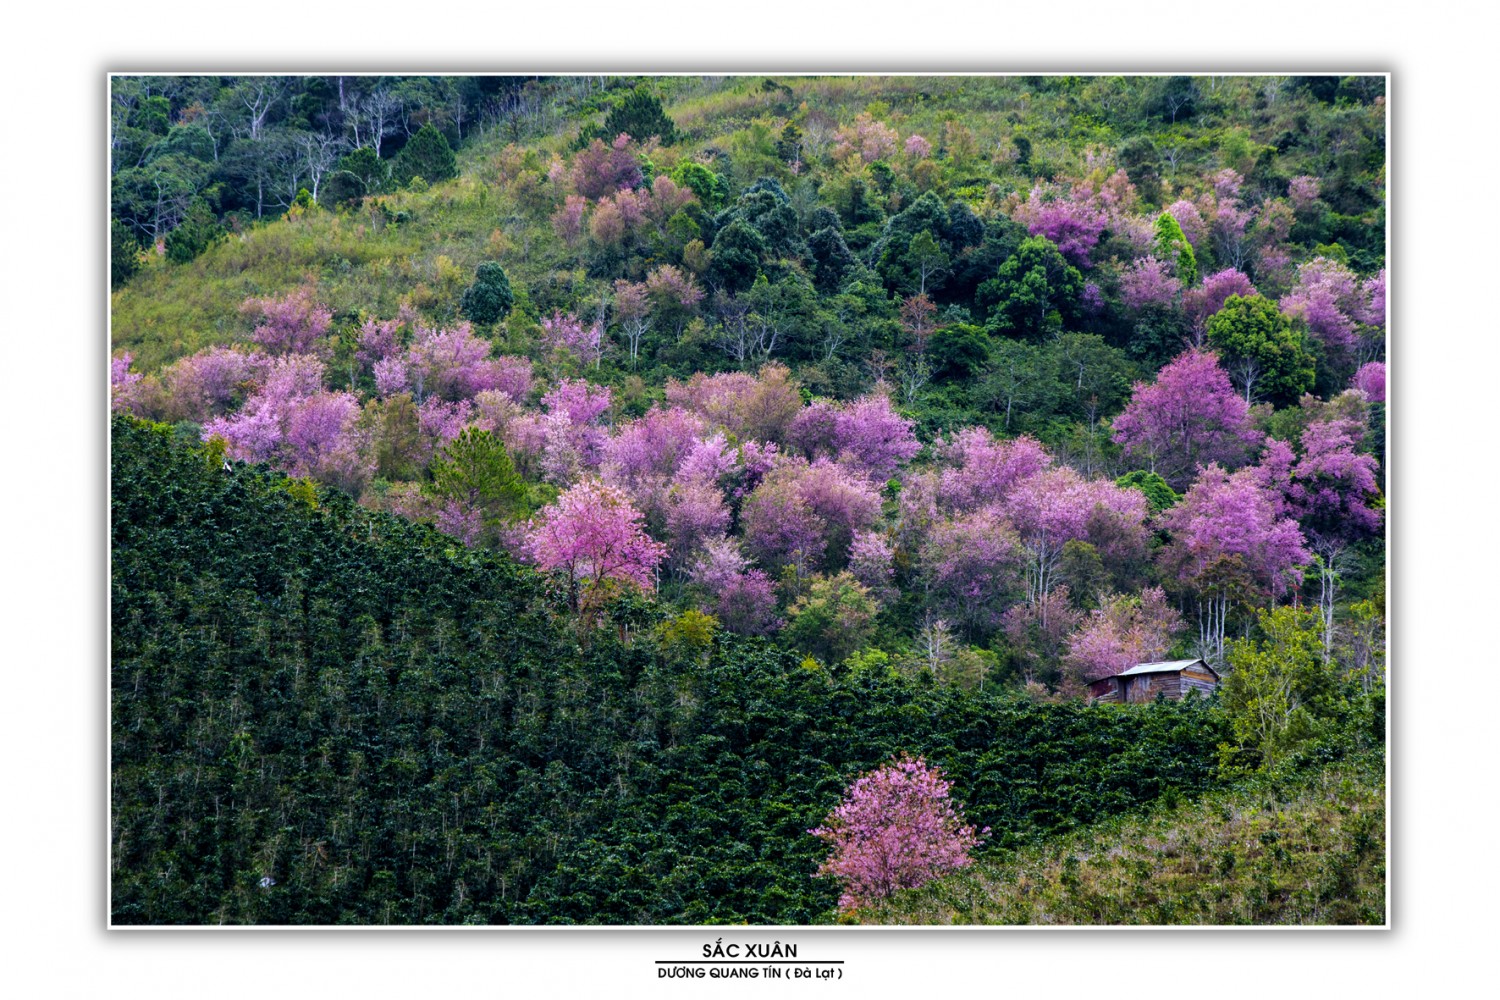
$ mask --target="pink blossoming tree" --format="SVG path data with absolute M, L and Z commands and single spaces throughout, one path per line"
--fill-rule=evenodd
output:
M 818 876 L 832 876 L 843 885 L 839 906 L 846 913 L 868 905 L 901 889 L 918 887 L 946 873 L 972 864 L 970 852 L 989 831 L 978 831 L 964 821 L 962 809 L 951 800 L 952 783 L 920 757 L 901 756 L 856 779 L 847 790 L 842 802 L 829 813 L 820 827 L 808 831 L 831 847 L 831 854 L 818 870 Z
M 1126 409 L 1112 422 L 1113 437 L 1129 457 L 1164 477 L 1177 489 L 1186 484 L 1198 466 L 1215 462 L 1232 467 L 1240 465 L 1261 436 L 1250 424 L 1248 403 L 1235 390 L 1214 353 L 1191 349 L 1162 368 L 1154 384 L 1137 383 Z
M 649 591 L 655 589 L 655 572 L 665 553 L 665 546 L 651 539 L 642 528 L 643 517 L 622 491 L 594 479 L 585 479 L 563 493 L 532 520 L 524 540 L 524 552 L 544 571 L 559 573 L 569 582 L 569 603 L 576 609 L 599 591 L 606 581 L 622 581 Z

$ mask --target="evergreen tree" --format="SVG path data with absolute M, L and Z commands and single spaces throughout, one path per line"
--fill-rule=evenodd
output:
M 139 268 L 138 254 L 141 247 L 127 225 L 115 218 L 111 223 L 111 247 L 110 252 L 111 288 L 117 289 L 124 285 Z
M 218 223 L 206 202 L 197 197 L 193 202 L 181 224 L 166 236 L 165 243 L 167 258 L 175 263 L 183 264 L 188 263 L 213 245 L 226 237 L 226 233 Z
M 1193 248 L 1174 216 L 1164 211 L 1158 217 L 1154 225 L 1154 246 L 1157 257 L 1171 265 L 1184 290 L 1190 288 L 1197 282 L 1199 271 Z
M 478 265 L 475 281 L 464 291 L 460 307 L 463 313 L 476 323 L 487 325 L 495 323 L 509 313 L 514 301 L 514 295 L 504 269 L 498 262 L 488 261 Z
M 395 159 L 391 172 L 392 179 L 400 186 L 409 185 L 414 177 L 421 177 L 430 184 L 450 179 L 457 176 L 458 172 L 455 155 L 441 132 L 428 122 L 415 133 Z
M 1275 303 L 1260 296 L 1230 295 L 1224 305 L 1207 323 L 1208 342 L 1224 356 L 1226 368 L 1249 403 L 1259 396 L 1280 405 L 1292 403 L 1313 387 L 1316 375 L 1316 360 L 1298 323 L 1279 311 Z
M 663 145 L 671 145 L 677 138 L 675 123 L 664 113 L 659 99 L 643 84 L 633 89 L 611 110 L 604 123 L 603 130 L 606 137 L 612 138 L 622 133 L 629 135 L 638 142 L 643 142 L 655 135 Z

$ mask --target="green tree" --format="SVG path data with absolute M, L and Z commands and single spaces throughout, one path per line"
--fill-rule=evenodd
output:
M 193 202 L 181 224 L 168 234 L 165 240 L 166 256 L 171 262 L 182 264 L 188 263 L 214 244 L 226 238 L 226 233 L 218 223 L 206 202 L 197 197 Z
M 485 325 L 493 324 L 508 314 L 514 302 L 514 295 L 505 271 L 499 263 L 487 260 L 478 266 L 474 282 L 464 291 L 460 306 L 463 313 L 475 322 Z
M 1297 743 L 1316 732 L 1315 718 L 1332 685 L 1332 675 L 1323 662 L 1323 648 L 1317 614 L 1288 605 L 1259 613 L 1260 638 L 1230 641 L 1226 655 L 1229 671 L 1224 685 L 1225 703 L 1240 750 L 1256 754 L 1263 769 L 1272 770 Z
M 1077 305 L 1083 292 L 1082 274 L 1063 257 L 1055 244 L 1040 235 L 1022 241 L 1014 254 L 1000 265 L 997 276 L 979 285 L 977 303 L 988 311 L 990 327 L 997 333 L 1039 341 L 1049 332 L 1060 332 L 1066 324 L 1077 318 Z
M 990 341 L 983 329 L 972 325 L 959 323 L 939 329 L 931 338 L 928 354 L 935 376 L 940 379 L 967 379 L 985 366 L 989 359 Z
M 691 160 L 685 160 L 678 163 L 672 170 L 669 176 L 678 186 L 684 186 L 692 190 L 705 210 L 712 212 L 719 210 L 728 200 L 730 186 L 725 178 L 701 164 Z
M 628 134 L 638 142 L 644 142 L 653 136 L 658 137 L 663 146 L 670 145 L 677 139 L 676 125 L 665 113 L 659 100 L 644 83 L 629 92 L 611 109 L 603 125 L 604 138 L 608 141 L 622 133 Z
M 446 139 L 440 131 L 428 122 L 417 131 L 397 155 L 392 165 L 391 176 L 397 185 L 406 186 L 416 177 L 421 177 L 430 184 L 450 179 L 458 175 L 456 158 Z
M 873 634 L 875 616 L 878 609 L 867 588 L 846 571 L 831 578 L 819 577 L 813 581 L 807 593 L 798 598 L 790 607 L 783 638 L 792 648 L 812 654 L 827 664 L 840 662 L 867 644 Z
M 1134 470 L 1115 479 L 1115 485 L 1123 488 L 1134 489 L 1145 495 L 1152 514 L 1157 514 L 1176 505 L 1182 499 L 1171 487 L 1165 479 L 1158 474 L 1144 470 Z
M 138 255 L 141 248 L 130 228 L 118 219 L 111 219 L 111 247 L 110 252 L 111 288 L 118 289 L 123 285 L 135 274 L 139 267 Z
M 390 177 L 390 165 L 381 159 L 371 147 L 360 147 L 341 157 L 333 170 L 324 181 L 319 192 L 319 200 L 327 207 L 354 202 L 368 195 L 379 194 L 386 190 Z
M 991 345 L 989 363 L 976 394 L 980 400 L 1004 415 L 1004 427 L 1008 432 L 1014 419 L 1027 416 L 1044 417 L 1050 414 L 1063 391 L 1057 380 L 1054 369 L 1044 349 L 1021 341 L 998 339 Z
M 1168 212 L 1164 211 L 1158 217 L 1154 225 L 1154 248 L 1158 259 L 1171 264 L 1184 290 L 1197 283 L 1199 272 L 1195 252 L 1176 219 Z
M 502 442 L 491 432 L 469 426 L 455 438 L 434 458 L 431 468 L 432 479 L 428 489 L 438 499 L 456 501 L 478 510 L 491 537 L 503 525 L 525 514 L 526 488 Z
M 1207 341 L 1223 355 L 1226 368 L 1249 403 L 1258 395 L 1278 405 L 1292 404 L 1315 385 L 1316 359 L 1298 322 L 1280 312 L 1277 304 L 1263 297 L 1232 295 L 1208 322 Z
M 907 268 L 918 280 L 917 294 L 925 294 L 930 286 L 935 290 L 939 287 L 949 272 L 950 259 L 930 230 L 925 230 L 912 237 L 903 261 Z
M 765 249 L 764 240 L 754 228 L 741 219 L 736 219 L 719 231 L 709 251 L 708 277 L 732 293 L 751 287 L 759 273 L 761 259 Z

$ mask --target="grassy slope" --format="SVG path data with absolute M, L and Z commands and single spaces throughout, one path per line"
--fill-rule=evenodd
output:
M 923 924 L 1381 924 L 1385 922 L 1385 793 L 1382 757 L 1374 756 L 1317 772 L 1293 788 L 1250 788 L 1212 794 L 1195 803 L 1111 822 L 961 872 L 917 890 L 905 891 L 861 917 L 866 923 Z

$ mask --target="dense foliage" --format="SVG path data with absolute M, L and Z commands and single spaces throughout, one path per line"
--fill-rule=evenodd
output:
M 1138 711 L 1029 703 L 992 688 L 981 694 L 909 679 L 878 665 L 826 671 L 759 640 L 719 636 L 704 643 L 639 602 L 614 603 L 594 626 L 559 615 L 543 578 L 505 558 L 468 552 L 427 527 L 364 510 L 339 493 L 183 446 L 166 430 L 121 417 L 113 429 L 113 918 L 118 922 L 815 922 L 832 908 L 838 889 L 812 877 L 823 852 L 807 832 L 830 811 L 852 779 L 898 752 L 919 752 L 948 771 L 969 817 L 1002 846 L 1088 823 L 1177 789 L 1187 794 L 1212 783 L 1216 745 L 1230 736 L 1223 716 L 1201 704 L 1162 704 Z

